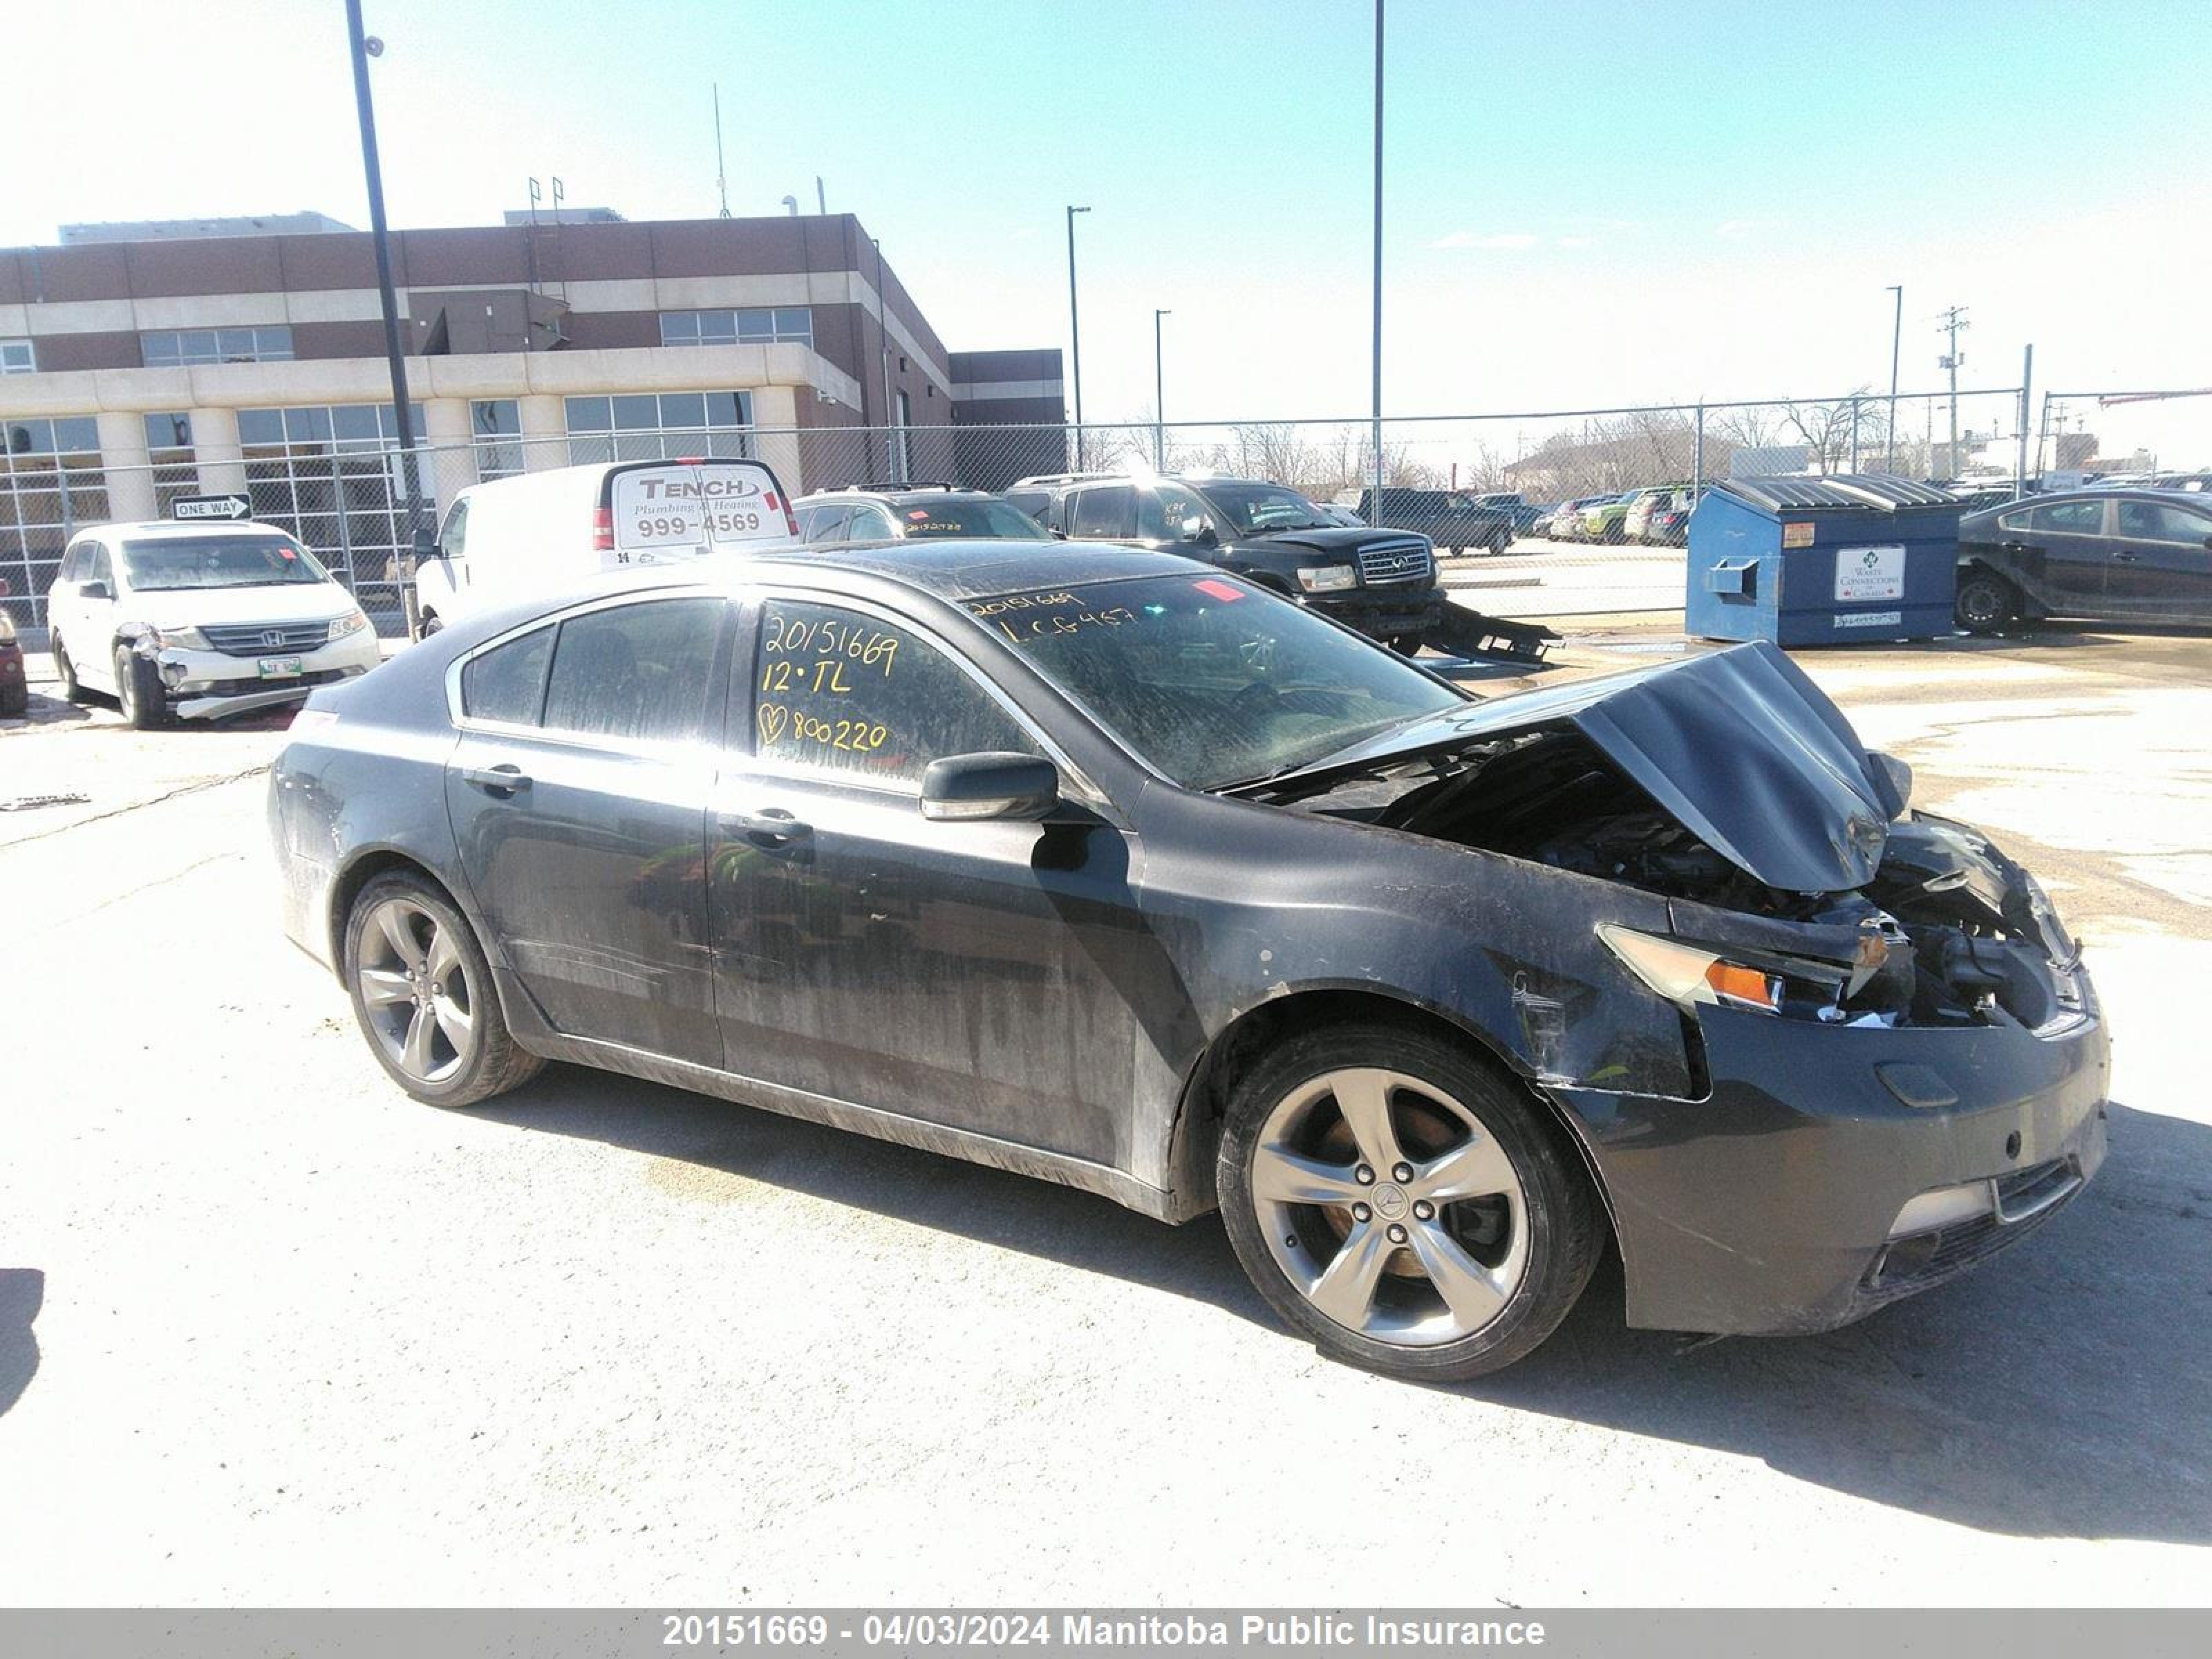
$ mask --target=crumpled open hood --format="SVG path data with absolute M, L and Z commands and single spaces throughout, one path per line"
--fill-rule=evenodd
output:
M 1881 860 L 1889 823 L 1906 805 L 1895 784 L 1863 747 L 1839 709 L 1778 647 L 1757 642 L 1470 705 L 1387 733 L 1295 775 L 1303 782 L 1369 769 L 1381 758 L 1447 750 L 1470 738 L 1495 738 L 1553 726 L 1572 726 L 1701 841 L 1768 887 L 1803 893 L 1842 891 L 1866 884 Z
M 1284 544 L 1309 548 L 1322 553 L 1348 555 L 1368 544 L 1389 544 L 1401 545 L 1418 538 L 1418 532 L 1362 526 L 1320 526 L 1237 534 L 1232 539 L 1242 544 Z

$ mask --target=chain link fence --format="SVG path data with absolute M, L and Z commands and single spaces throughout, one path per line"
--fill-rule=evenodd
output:
M 796 494 L 860 484 L 939 483 L 996 491 L 1031 476 L 1076 471 L 1210 471 L 1288 483 L 1317 501 L 1355 504 L 1376 472 L 1373 425 L 1359 419 L 1065 425 L 765 428 L 720 426 L 484 436 L 465 445 L 398 451 L 389 410 L 365 410 L 357 436 L 292 421 L 227 454 L 193 450 L 185 422 L 164 445 L 149 428 L 149 465 L 106 465 L 90 417 L 0 421 L 0 575 L 10 586 L 3 605 L 20 627 L 39 628 L 64 543 L 86 525 L 168 516 L 179 495 L 242 494 L 255 520 L 283 527 L 319 554 L 386 629 L 399 627 L 402 583 L 415 526 L 431 531 L 462 488 L 517 473 L 586 462 L 732 456 L 766 459 Z M 2063 425 L 2027 428 L 2019 387 L 1960 392 L 1914 392 L 1896 398 L 1863 389 L 1834 397 L 1385 420 L 1381 434 L 1385 488 L 1520 497 L 1521 536 L 1503 557 L 1586 565 L 1622 557 L 1623 549 L 1554 543 L 1529 534 L 1530 509 L 1648 486 L 1697 486 L 1732 475 L 1881 471 L 2013 488 L 2081 447 Z M 2067 394 L 2039 412 L 2069 409 L 2097 394 Z

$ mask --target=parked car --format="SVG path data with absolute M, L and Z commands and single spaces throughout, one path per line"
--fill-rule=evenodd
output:
M 1076 539 L 1118 542 L 1201 559 L 1242 575 L 1412 655 L 1437 628 L 1445 600 L 1428 538 L 1401 531 L 1334 525 L 1307 498 L 1284 484 L 1196 473 L 1170 477 L 1073 474 L 1021 481 L 1015 490 L 1041 489 L 1048 495 L 1044 520 L 1055 534 Z
M 872 484 L 851 489 L 819 492 L 802 498 L 794 505 L 799 540 L 811 545 L 915 538 L 957 538 L 1049 541 L 1051 534 L 1031 515 L 1004 499 L 987 492 L 958 489 L 950 484 Z
M 2018 620 L 2048 618 L 2212 623 L 2212 499 L 2189 492 L 2091 489 L 2014 502 L 1966 515 L 1960 521 L 1956 617 L 1960 626 L 1977 632 L 1994 632 Z
M 795 545 L 799 538 L 792 506 L 771 467 L 754 459 L 694 459 L 590 464 L 523 474 L 463 489 L 447 508 L 435 542 L 418 561 L 416 586 L 421 630 L 427 635 L 479 611 L 538 593 L 558 592 L 599 571 L 686 560 L 708 551 Z
M 1582 514 L 1577 538 L 1584 541 L 1613 544 L 1620 540 L 1628 507 L 1638 492 L 1632 489 L 1596 498 Z
M 1379 507 L 1372 487 L 1338 493 L 1337 504 L 1351 507 L 1366 525 L 1419 532 L 1437 547 L 1455 554 L 1476 550 L 1493 554 L 1504 551 L 1514 536 L 1514 514 L 1502 507 L 1481 505 L 1476 497 L 1466 492 L 1388 486 L 1382 491 Z
M 1562 503 L 1555 509 L 1548 520 L 1540 522 L 1539 532 L 1553 539 L 1572 541 L 1581 539 L 1583 515 L 1590 507 L 1614 499 L 1611 494 L 1606 494 L 1574 498 Z
M 1689 491 L 1678 491 L 1667 501 L 1656 507 L 1650 514 L 1641 539 L 1649 545 L 1682 547 L 1686 545 L 1687 526 L 1694 506 L 1693 494 Z
M 0 607 L 0 717 L 18 717 L 27 712 L 27 679 L 25 659 L 13 617 L 5 607 Z M 0 578 L 0 598 L 3 598 L 11 591 L 9 582 Z
M 1624 1262 L 1630 1324 L 1706 1333 L 1805 1332 L 1835 1326 L 1950 1278 L 2022 1238 L 2082 1189 L 2103 1159 L 2108 1042 L 2080 952 L 2034 879 L 1967 825 L 1908 811 L 1906 769 L 1861 746 L 1840 711 L 1781 653 L 1763 642 L 1485 702 L 1220 568 L 1122 547 L 945 541 L 672 567 L 453 625 L 362 681 L 315 694 L 272 768 L 268 808 L 287 931 L 337 974 L 374 1062 L 416 1099 L 455 1108 L 513 1091 L 552 1059 L 630 1074 L 1078 1187 L 1171 1223 L 1218 1208 L 1242 1266 L 1284 1321 L 1332 1356 L 1410 1379 L 1462 1378 L 1511 1364 L 1559 1325 L 1609 1244 Z
M 1528 503 L 1520 492 L 1494 492 L 1478 495 L 1473 500 L 1478 508 L 1501 512 L 1507 514 L 1516 536 L 1531 532 L 1542 509 Z
M 1651 523 L 1661 513 L 1677 507 L 1687 507 L 1694 498 L 1692 488 L 1687 483 L 1639 492 L 1636 499 L 1631 502 L 1624 521 L 1624 540 L 1640 544 L 1652 542 Z
M 1643 487 L 1625 492 L 1615 503 L 1609 503 L 1597 509 L 1593 539 L 1615 544 L 1639 540 L 1643 524 L 1654 505 L 1686 485 L 1666 484 Z
M 115 696 L 131 725 L 143 730 L 176 719 L 215 719 L 302 699 L 314 688 L 366 673 L 380 663 L 378 636 L 352 595 L 292 535 L 265 523 L 155 522 L 95 524 L 70 538 L 47 598 L 49 647 L 59 689 L 73 702 L 96 690 Z

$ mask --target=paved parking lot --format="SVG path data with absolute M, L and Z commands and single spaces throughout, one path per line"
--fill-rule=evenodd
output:
M 1553 617 L 1649 611 L 1680 610 L 1686 556 L 1683 550 L 1558 542 L 1524 537 L 1499 556 L 1475 555 L 1442 561 L 1443 581 L 1461 602 L 1495 616 Z
M 2202 1600 L 2212 1552 L 2212 1122 L 2197 1042 L 2212 963 L 2211 641 L 2087 634 L 1800 656 L 1869 736 L 1914 763 L 1922 803 L 1981 822 L 2042 872 L 2088 946 L 2117 1036 L 2113 1153 L 2100 1182 L 2030 1243 L 1977 1275 L 1830 1336 L 1704 1346 L 1622 1328 L 1617 1275 L 1601 1279 L 1551 1346 L 1504 1376 L 1442 1389 L 1389 1382 L 1325 1363 L 1270 1321 L 1211 1221 L 1170 1231 L 1088 1196 L 634 1082 L 558 1067 L 489 1109 L 441 1114 L 402 1097 L 364 1054 L 337 987 L 276 933 L 258 775 L 282 726 L 131 734 L 112 713 L 36 701 L 32 723 L 0 728 L 0 1600 L 14 1602 L 1278 1601 L 1324 1603 L 2072 1602 Z M 1662 627 L 1603 621 L 1572 637 L 1564 674 L 1686 648 Z

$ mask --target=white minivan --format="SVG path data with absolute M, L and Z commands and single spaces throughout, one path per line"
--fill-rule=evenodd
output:
M 368 672 L 381 660 L 378 637 L 354 597 L 294 536 L 267 523 L 153 522 L 92 525 L 71 537 L 47 597 L 50 651 L 59 688 L 74 702 L 91 690 L 112 695 L 134 727 L 150 728 L 173 718 L 204 720 L 303 699 L 316 687 Z
M 476 611 L 542 592 L 557 592 L 604 570 L 661 564 L 732 548 L 750 551 L 799 543 L 798 529 L 787 496 L 773 471 L 762 461 L 702 459 L 591 464 L 530 473 L 472 486 L 460 491 L 445 514 L 434 554 L 420 559 L 415 580 L 422 632 L 428 634 Z

